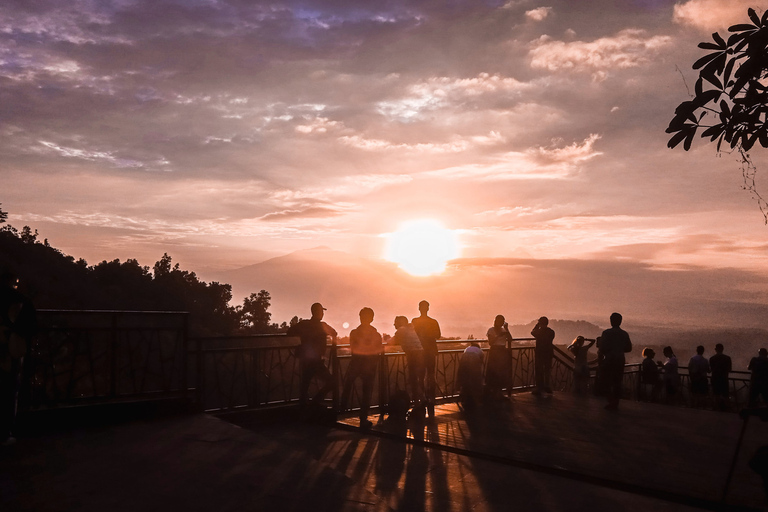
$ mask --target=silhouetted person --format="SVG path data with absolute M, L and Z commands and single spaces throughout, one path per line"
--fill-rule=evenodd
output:
M 758 352 L 758 356 L 752 358 L 748 366 L 748 370 L 751 371 L 749 407 L 753 407 L 757 405 L 757 400 L 761 395 L 765 405 L 768 405 L 768 351 L 764 348 L 760 348 Z
M 550 394 L 552 393 L 551 384 L 551 370 L 553 354 L 553 341 L 556 333 L 548 326 L 548 317 L 542 316 L 532 330 L 531 335 L 536 339 L 535 350 L 535 371 L 536 387 L 533 393 L 538 395 L 543 391 Z
M 761 476 L 766 497 L 768 499 L 768 446 L 763 446 L 758 448 L 748 463 L 750 468 Z
M 422 300 L 419 304 L 420 316 L 413 319 L 412 324 L 421 342 L 424 352 L 424 362 L 426 374 L 425 391 L 425 395 L 427 402 L 427 409 L 430 416 L 434 417 L 436 379 L 436 365 L 438 353 L 437 341 L 441 336 L 439 324 L 436 320 L 428 316 L 429 304 L 426 300 Z
M 708 374 L 710 370 L 709 360 L 703 356 L 705 349 L 702 345 L 696 347 L 696 354 L 689 360 L 688 367 L 688 371 L 691 384 L 692 404 L 694 407 L 698 407 L 706 403 L 706 399 L 709 391 L 708 380 Z
M 502 390 L 511 388 L 509 381 L 511 357 L 507 345 L 512 339 L 508 329 L 508 325 L 503 315 L 497 315 L 494 321 L 494 325 L 487 332 L 487 339 L 490 347 L 486 372 L 486 384 L 488 396 L 491 400 L 502 398 Z
M 375 327 L 371 325 L 374 318 L 374 312 L 371 308 L 365 307 L 359 311 L 360 325 L 350 332 L 351 361 L 348 368 L 341 400 L 341 408 L 345 409 L 348 404 L 350 393 L 358 376 L 362 381 L 362 389 L 360 413 L 360 427 L 364 429 L 372 427 L 372 422 L 368 421 L 368 416 L 376 371 L 383 351 L 382 338 Z
M 604 330 L 597 344 L 603 357 L 602 369 L 606 395 L 608 399 L 608 403 L 605 408 L 609 410 L 617 409 L 622 393 L 622 388 L 625 360 L 624 354 L 632 350 L 631 340 L 627 332 L 620 328 L 623 316 L 618 313 L 613 313 L 610 317 L 611 328 Z
M 7 445 L 12 444 L 16 441 L 13 436 L 16 416 L 19 390 L 21 381 L 24 357 L 32 338 L 35 334 L 37 327 L 35 310 L 31 303 L 18 289 L 18 279 L 12 273 L 3 273 L 0 277 L 0 444 Z
M 724 348 L 722 344 L 718 343 L 715 347 L 716 354 L 709 359 L 711 374 L 711 383 L 715 409 L 720 410 L 726 410 L 729 406 L 729 374 L 732 370 L 732 361 L 730 357 L 723 354 Z
M 464 350 L 459 364 L 458 373 L 458 381 L 460 392 L 460 402 L 465 411 L 470 411 L 476 408 L 479 404 L 482 397 L 483 389 L 483 352 L 476 341 L 472 341 L 468 347 Z
M 424 360 L 425 356 L 421 341 L 418 336 L 412 324 L 410 324 L 405 316 L 397 316 L 394 321 L 395 333 L 391 340 L 391 343 L 400 345 L 405 353 L 412 398 L 414 402 L 414 410 L 418 410 L 423 411 L 426 406 L 424 387 L 425 374 L 426 369 Z
M 588 362 L 588 350 L 595 344 L 596 340 L 592 339 L 587 339 L 582 336 L 579 336 L 568 346 L 568 350 L 574 355 L 574 390 L 576 394 L 583 394 L 587 392 L 589 383 L 590 373 Z M 589 343 L 585 345 L 585 341 L 589 341 Z
M 302 407 L 307 406 L 308 391 L 312 378 L 317 377 L 323 381 L 323 385 L 313 398 L 313 402 L 321 404 L 326 394 L 333 389 L 333 378 L 324 361 L 324 356 L 329 338 L 335 341 L 338 333 L 322 320 L 326 309 L 319 302 L 311 305 L 311 318 L 307 320 L 302 320 L 288 329 L 287 335 L 299 337 L 301 342 L 298 353 L 299 360 L 301 364 L 300 403 Z
M 655 402 L 658 400 L 658 396 L 661 386 L 660 377 L 659 375 L 660 371 L 657 362 L 654 361 L 655 353 L 653 349 L 646 347 L 642 353 L 644 358 L 641 365 L 640 378 L 640 400 Z
M 679 366 L 677 358 L 670 346 L 663 347 L 663 355 L 667 358 L 663 366 L 664 373 L 663 378 L 665 387 L 666 399 L 667 403 L 672 403 L 677 401 L 677 394 L 680 384 L 680 379 L 678 370 Z

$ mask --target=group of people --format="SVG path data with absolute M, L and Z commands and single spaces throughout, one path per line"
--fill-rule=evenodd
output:
M 482 397 L 492 401 L 503 399 L 503 389 L 510 395 L 512 387 L 510 379 L 511 353 L 507 349 L 513 338 L 503 315 L 497 315 L 492 326 L 487 333 L 489 348 L 484 393 L 482 391 L 482 351 L 475 341 L 465 349 L 458 375 L 461 390 L 461 403 L 465 409 L 473 409 Z M 588 351 L 596 342 L 598 346 L 598 380 L 608 399 L 606 409 L 613 410 L 618 407 L 625 363 L 624 354 L 632 350 L 631 338 L 620 326 L 623 318 L 618 312 L 610 316 L 611 328 L 606 330 L 597 339 L 588 339 L 578 336 L 567 349 L 574 355 L 574 386 L 577 393 L 586 393 L 590 376 L 588 360 Z M 555 334 L 546 316 L 541 316 L 530 333 L 535 340 L 534 355 L 535 387 L 531 393 L 535 395 L 552 394 L 551 374 Z
M 397 316 L 394 321 L 395 333 L 390 342 L 401 346 L 406 356 L 409 383 L 415 411 L 434 417 L 435 412 L 435 381 L 436 361 L 438 353 L 437 341 L 441 336 L 439 323 L 428 315 L 429 304 L 426 300 L 419 302 L 420 315 L 409 322 L 406 316 Z M 305 409 L 309 402 L 308 392 L 312 378 L 319 378 L 323 383 L 311 401 L 319 405 L 333 388 L 332 376 L 324 361 L 324 355 L 327 343 L 337 338 L 337 331 L 322 320 L 326 309 L 319 302 L 311 305 L 311 318 L 301 321 L 289 328 L 287 335 L 300 338 L 298 356 L 301 366 L 300 393 L 300 406 Z M 368 417 L 375 376 L 384 347 L 382 336 L 372 324 L 375 312 L 367 306 L 359 311 L 360 325 L 349 333 L 351 357 L 342 392 L 340 409 L 346 409 L 352 388 L 359 378 L 362 382 L 361 406 L 359 414 L 361 428 L 371 428 Z
M 688 361 L 688 371 L 693 407 L 701 407 L 706 405 L 710 390 L 710 384 L 715 409 L 724 410 L 729 409 L 729 375 L 732 370 L 732 359 L 724 353 L 724 345 L 718 342 L 715 346 L 715 354 L 708 359 L 704 356 L 705 348 L 701 345 L 696 348 L 696 354 Z M 666 362 L 654 361 L 655 351 L 650 348 L 644 348 L 640 376 L 640 396 L 641 400 L 657 401 L 663 388 L 667 403 L 673 403 L 679 400 L 679 391 L 681 383 L 678 360 L 671 346 L 665 346 L 663 352 Z M 768 350 L 760 348 L 757 356 L 752 358 L 748 366 L 751 373 L 749 397 L 749 407 L 754 407 L 761 396 L 764 402 L 768 404 Z
M 420 315 L 409 322 L 406 316 L 396 316 L 394 320 L 395 332 L 389 343 L 400 346 L 405 354 L 412 411 L 435 417 L 435 374 L 438 351 L 436 342 L 441 336 L 439 323 L 428 315 L 429 303 L 424 300 L 418 304 Z M 458 377 L 461 401 L 465 409 L 471 409 L 483 399 L 492 401 L 502 399 L 504 390 L 510 395 L 512 387 L 510 371 L 511 366 L 509 344 L 513 340 L 503 315 L 496 315 L 493 326 L 487 331 L 489 350 L 484 383 L 483 378 L 484 353 L 475 341 L 465 349 L 460 362 Z M 297 353 L 301 366 L 300 393 L 300 405 L 304 410 L 310 403 L 321 404 L 333 387 L 332 375 L 324 360 L 327 343 L 337 338 L 337 331 L 323 321 L 325 309 L 319 302 L 311 306 L 311 318 L 301 321 L 289 328 L 287 335 L 298 337 L 301 342 Z M 579 336 L 568 349 L 574 354 L 576 390 L 585 391 L 590 377 L 587 356 L 589 348 L 597 342 L 599 353 L 599 377 L 608 399 L 607 409 L 617 409 L 620 396 L 625 362 L 624 354 L 633 348 L 629 336 L 621 327 L 622 315 L 615 313 L 610 316 L 611 327 L 594 341 Z M 368 418 L 375 376 L 384 348 L 382 336 L 372 324 L 375 312 L 366 306 L 359 311 L 360 325 L 350 332 L 351 360 L 346 374 L 339 409 L 346 410 L 353 387 L 358 379 L 363 382 L 359 414 L 361 428 L 371 428 Z M 547 317 L 541 316 L 530 333 L 535 338 L 535 395 L 552 394 L 551 375 L 555 333 Z M 314 397 L 309 401 L 308 391 L 313 377 L 323 382 Z

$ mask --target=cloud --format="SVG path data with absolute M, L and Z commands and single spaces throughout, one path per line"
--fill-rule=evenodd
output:
M 342 144 L 359 149 L 367 151 L 410 151 L 420 153 L 453 153 L 465 151 L 470 148 L 470 141 L 458 139 L 450 142 L 438 143 L 417 143 L 413 144 L 405 143 L 395 143 L 380 139 L 370 139 L 357 135 L 352 136 L 343 136 L 338 139 Z
M 518 97 L 524 92 L 533 88 L 532 84 L 527 84 L 511 77 L 505 77 L 498 74 L 480 73 L 476 77 L 466 78 L 444 77 L 433 77 L 411 85 L 407 88 L 408 96 L 395 100 L 380 101 L 377 105 L 377 109 L 383 116 L 403 121 L 411 121 L 417 119 L 425 112 L 449 108 L 456 108 L 462 106 L 469 101 L 478 101 L 482 96 L 500 94 Z
M 547 16 L 551 14 L 552 10 L 552 7 L 539 7 L 534 9 L 530 10 L 525 13 L 528 18 L 534 21 L 540 21 L 544 20 Z
M 704 31 L 717 31 L 726 29 L 730 26 L 739 23 L 751 23 L 747 15 L 748 8 L 756 8 L 755 0 L 690 0 L 686 2 L 678 3 L 674 6 L 673 20 L 677 23 L 694 27 Z
M 305 134 L 318 133 L 323 134 L 335 129 L 343 128 L 343 123 L 331 120 L 325 117 L 316 117 L 318 118 L 311 119 L 309 123 L 295 126 L 295 131 Z
M 603 153 L 594 150 L 594 143 L 601 138 L 596 134 L 591 134 L 588 138 L 581 142 L 562 147 L 552 146 L 548 148 L 538 147 L 521 152 L 517 151 L 508 152 L 498 156 L 489 157 L 488 162 L 483 164 L 474 163 L 450 167 L 422 173 L 426 176 L 448 179 L 469 179 L 485 181 L 524 180 L 540 180 L 563 179 L 568 177 L 579 169 L 579 165 Z
M 535 156 L 542 161 L 556 163 L 563 163 L 572 164 L 581 163 L 601 155 L 604 153 L 594 150 L 594 143 L 602 137 L 597 134 L 590 134 L 590 136 L 581 143 L 574 142 L 573 144 L 561 148 L 556 147 L 546 148 L 540 147 L 529 151 L 529 153 Z
M 600 38 L 590 42 L 578 41 L 571 42 L 555 41 L 547 36 L 543 36 L 532 43 L 532 47 L 529 53 L 531 67 L 553 71 L 571 71 L 589 73 L 604 73 L 612 70 L 636 67 L 649 64 L 660 51 L 672 44 L 673 40 L 670 36 L 648 36 L 644 30 L 634 29 L 624 29 L 612 37 Z
M 290 209 L 269 213 L 260 217 L 259 220 L 268 221 L 291 220 L 299 218 L 321 218 L 337 216 L 341 214 L 341 212 L 333 208 L 321 207 L 312 207 L 303 209 L 293 210 Z

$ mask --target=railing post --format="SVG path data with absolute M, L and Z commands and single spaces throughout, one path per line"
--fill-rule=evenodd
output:
M 183 318 L 184 320 L 182 330 L 182 337 L 183 335 L 181 352 L 182 364 L 182 374 L 181 379 L 183 388 L 182 389 L 182 397 L 185 407 L 189 407 L 188 398 L 189 385 L 188 376 L 188 358 L 189 360 L 188 351 L 188 314 L 184 314 Z
M 385 352 L 380 355 L 379 374 L 379 405 L 380 413 L 388 412 L 389 396 L 389 381 L 388 364 L 386 354 Z
M 111 315 L 111 329 L 110 342 L 111 346 L 110 363 L 110 398 L 116 398 L 117 394 L 117 313 L 113 312 Z
M 202 348 L 203 341 L 201 338 L 197 338 L 197 375 L 196 392 L 199 412 L 204 411 L 204 397 L 205 395 L 204 390 L 205 374 L 204 359 L 203 346 Z
M 340 383 L 340 368 L 337 353 L 337 344 L 335 338 L 332 343 L 330 354 L 331 371 L 333 383 L 332 396 L 332 405 L 333 411 L 338 411 L 340 398 L 340 393 L 339 389 Z
M 248 404 L 251 407 L 255 407 L 259 405 L 259 393 L 261 390 L 259 384 L 259 378 L 260 374 L 259 369 L 259 354 L 261 353 L 259 349 L 255 348 L 251 350 L 251 377 L 253 380 L 253 384 L 251 387 L 252 398 Z

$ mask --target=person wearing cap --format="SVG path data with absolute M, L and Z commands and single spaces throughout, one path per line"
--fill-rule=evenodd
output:
M 614 410 L 618 408 L 620 398 L 622 394 L 622 385 L 624 372 L 625 358 L 624 354 L 632 350 L 632 344 L 628 333 L 620 327 L 623 319 L 621 314 L 613 313 L 610 317 L 611 328 L 604 330 L 598 342 L 598 347 L 603 357 L 601 371 L 607 397 L 609 403 L 604 407 L 608 410 Z
M 359 311 L 360 325 L 350 332 L 350 341 L 351 357 L 345 380 L 340 406 L 340 410 L 345 410 L 348 405 L 350 393 L 358 377 L 362 380 L 362 393 L 360 401 L 360 410 L 359 417 L 361 430 L 372 427 L 372 422 L 368 420 L 368 416 L 376 371 L 380 361 L 380 357 L 383 352 L 382 336 L 371 324 L 374 318 L 374 311 L 368 307 L 364 307 Z
M 758 352 L 758 356 L 752 358 L 748 366 L 748 370 L 751 371 L 750 390 L 749 407 L 755 407 L 757 404 L 757 399 L 762 396 L 764 403 L 768 405 L 768 351 L 764 348 L 760 348 Z
M 302 320 L 288 329 L 287 336 L 300 337 L 300 346 L 298 350 L 298 356 L 301 366 L 300 397 L 300 404 L 303 408 L 307 403 L 309 388 L 312 378 L 316 377 L 323 381 L 323 385 L 313 398 L 313 402 L 320 403 L 324 400 L 326 394 L 333 390 L 333 378 L 324 361 L 324 357 L 328 340 L 336 341 L 337 333 L 334 329 L 322 320 L 326 309 L 319 302 L 311 305 L 311 318 Z
M 535 371 L 536 387 L 532 393 L 538 395 L 543 391 L 550 394 L 552 393 L 550 378 L 553 355 L 553 341 L 555 337 L 555 332 L 548 325 L 548 318 L 542 315 L 530 333 L 536 339 L 535 350 Z
M 429 304 L 426 300 L 422 300 L 419 304 L 420 316 L 414 318 L 411 322 L 421 342 L 424 352 L 424 365 L 426 373 L 425 377 L 424 388 L 427 405 L 427 410 L 430 417 L 434 417 L 436 378 L 436 362 L 438 354 L 437 341 L 441 336 L 439 323 L 434 319 L 428 316 Z

